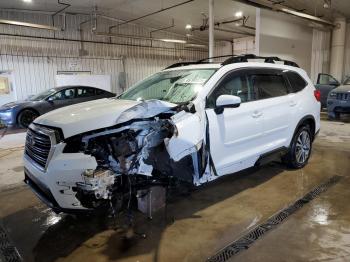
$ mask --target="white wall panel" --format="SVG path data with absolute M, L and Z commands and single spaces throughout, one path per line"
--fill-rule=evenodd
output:
M 309 74 L 311 73 L 311 58 L 313 31 L 311 27 L 307 26 L 303 19 L 284 14 L 262 9 L 260 18 L 259 50 L 259 54 L 263 56 L 277 56 L 283 59 L 294 61 Z
M 331 32 L 329 31 L 322 31 L 315 29 L 313 31 L 312 49 L 311 64 L 311 74 L 310 76 L 313 83 L 316 83 L 318 74 L 321 73 L 329 73 L 330 53 Z
M 234 55 L 249 54 L 254 54 L 256 53 L 255 46 L 255 37 L 251 36 L 250 37 L 246 37 L 234 39 L 233 42 Z

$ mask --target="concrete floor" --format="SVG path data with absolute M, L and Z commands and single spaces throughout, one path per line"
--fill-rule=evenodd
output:
M 322 121 L 322 130 L 314 145 L 314 150 L 309 163 L 303 170 L 287 170 L 281 163 L 274 162 L 258 169 L 252 169 L 223 178 L 186 196 L 179 196 L 168 205 L 167 212 L 161 211 L 155 215 L 153 220 L 148 220 L 138 213 L 135 219 L 135 230 L 146 234 L 147 238 L 136 237 L 131 240 L 124 240 L 122 229 L 114 230 L 109 228 L 104 220 L 94 217 L 74 217 L 55 214 L 48 209 L 20 182 L 23 177 L 21 162 L 22 149 L 20 143 L 13 149 L 5 148 L 4 141 L 0 140 L 0 168 L 0 221 L 25 261 L 203 261 L 227 245 L 267 219 L 334 175 L 342 176 L 341 180 L 318 197 L 289 217 L 281 224 L 258 240 L 248 249 L 231 258 L 232 261 L 349 261 L 350 253 L 350 207 L 347 202 L 350 198 L 350 124 L 348 118 L 341 122 Z

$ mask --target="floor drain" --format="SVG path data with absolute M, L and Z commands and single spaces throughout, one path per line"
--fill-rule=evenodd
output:
M 21 256 L 20 256 L 18 251 L 15 246 L 12 245 L 4 229 L 1 225 L 1 222 L 0 224 L 0 262 L 17 262 L 22 261 Z
M 264 223 L 256 227 L 250 231 L 245 235 L 238 239 L 221 250 L 213 256 L 208 259 L 208 261 L 213 262 L 218 262 L 229 261 L 227 260 L 244 250 L 248 249 L 255 241 L 261 238 L 264 234 L 278 226 L 281 223 L 289 216 L 308 203 L 319 195 L 324 192 L 330 187 L 338 182 L 341 178 L 341 176 L 333 176 L 326 182 L 318 186 L 288 207 L 282 210 L 278 213 L 271 217 Z

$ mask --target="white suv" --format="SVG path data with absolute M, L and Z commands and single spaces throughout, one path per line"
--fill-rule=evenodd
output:
M 253 55 L 231 57 L 222 63 L 209 63 L 202 61 L 191 63 L 179 63 L 151 76 L 132 87 L 117 98 L 104 99 L 75 105 L 56 110 L 37 118 L 28 130 L 24 158 L 25 180 L 43 201 L 57 212 L 93 211 L 97 209 L 121 208 L 135 196 L 139 190 L 161 185 L 166 187 L 173 182 L 187 182 L 197 186 L 238 171 L 276 159 L 282 159 L 289 167 L 298 168 L 305 166 L 310 156 L 313 140 L 320 128 L 320 96 L 305 72 L 294 63 L 273 57 L 257 57 Z

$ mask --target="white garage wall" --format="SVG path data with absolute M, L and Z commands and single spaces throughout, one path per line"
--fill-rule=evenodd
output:
M 311 74 L 310 76 L 313 83 L 317 83 L 317 77 L 319 73 L 329 73 L 330 67 L 330 57 L 331 35 L 331 31 L 322 31 L 315 29 L 314 28 L 313 33 L 312 49 L 311 66 Z
M 313 31 L 312 28 L 308 27 L 305 21 L 299 18 L 266 10 L 261 9 L 260 18 L 259 50 L 259 54 L 263 56 L 277 56 L 284 59 L 295 61 L 304 69 L 310 74 L 311 70 L 311 60 Z
M 147 76 L 175 62 L 182 60 L 191 61 L 207 57 L 207 51 L 200 49 L 184 49 L 182 45 L 149 40 L 102 37 L 91 35 L 89 23 L 85 23 L 80 31 L 80 23 L 89 19 L 89 16 L 79 15 L 67 15 L 67 30 L 63 32 L 56 32 L 6 25 L 0 25 L 0 71 L 11 70 L 15 76 L 15 83 L 17 94 L 17 99 L 22 99 L 30 95 L 51 87 L 55 85 L 55 76 L 58 71 L 88 71 L 92 74 L 110 74 L 112 79 L 112 91 L 118 93 L 122 91 L 119 86 L 117 77 L 119 73 L 125 70 L 127 87 Z M 34 23 L 51 24 L 51 15 L 26 13 L 7 11 L 0 11 L 0 18 L 4 19 L 24 21 Z M 118 33 L 149 36 L 149 29 L 139 27 L 135 25 L 125 25 L 119 29 Z M 155 37 L 180 39 L 180 36 L 171 33 L 157 32 Z M 98 31 L 108 31 L 106 21 L 98 20 Z M 43 39 L 37 39 L 28 37 L 24 38 L 23 35 L 41 37 Z M 59 27 L 61 18 L 57 17 L 55 24 Z M 83 40 L 81 39 L 94 42 L 84 43 L 76 40 Z M 12 34 L 21 36 L 7 36 L 3 34 Z M 57 39 L 72 39 L 77 41 L 59 40 Z M 95 43 L 96 41 L 105 43 Z M 85 56 L 80 56 L 83 52 Z
M 56 85 L 55 81 L 55 77 L 58 71 L 89 71 L 95 74 L 106 74 L 111 75 L 112 85 L 113 92 L 118 89 L 117 78 L 117 73 L 122 71 L 121 61 L 112 59 L 79 59 L 73 58 L 45 57 L 6 55 L 0 55 L 0 66 L 1 70 L 8 70 L 12 71 L 15 88 L 16 86 L 17 99 L 24 99 L 30 95 L 35 94 L 43 90 L 54 87 Z M 79 65 L 72 70 L 70 65 L 76 63 Z
M 254 54 L 256 53 L 255 46 L 255 37 L 250 36 L 248 37 L 238 38 L 233 40 L 233 45 L 234 53 L 235 55 L 246 54 Z

